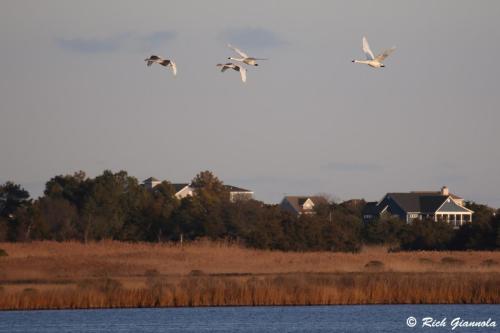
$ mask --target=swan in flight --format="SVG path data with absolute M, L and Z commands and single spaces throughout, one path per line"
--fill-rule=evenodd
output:
M 363 52 L 365 53 L 367 60 L 352 60 L 353 64 L 354 63 L 366 64 L 374 68 L 386 67 L 385 66 L 382 62 L 397 48 L 393 47 L 391 48 L 386 50 L 382 53 L 375 57 L 372 51 L 371 50 L 367 40 L 366 37 L 363 37 Z
M 215 66 L 220 67 L 221 67 L 221 72 L 225 72 L 228 69 L 232 69 L 239 72 L 241 77 L 242 82 L 246 82 L 246 69 L 243 67 L 239 65 L 237 65 L 233 63 L 227 63 L 223 64 L 218 64 Z
M 258 60 L 268 60 L 265 58 L 258 58 L 250 57 L 245 53 L 239 49 L 229 44 L 228 43 L 228 47 L 235 51 L 237 53 L 242 57 L 240 58 L 229 57 L 228 59 L 240 62 L 242 62 L 248 65 L 258 66 L 257 61 Z
M 170 66 L 172 70 L 174 76 L 178 75 L 177 74 L 177 67 L 174 61 L 167 59 L 165 59 L 155 55 L 152 55 L 148 58 L 144 60 L 147 62 L 147 66 L 151 66 L 154 63 L 161 64 L 159 65 L 166 66 Z

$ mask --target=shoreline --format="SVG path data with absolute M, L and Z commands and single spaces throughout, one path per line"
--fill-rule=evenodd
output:
M 84 308 L 51 308 L 29 309 L 0 309 L 0 313 L 5 312 L 21 312 L 44 311 L 70 311 L 74 310 L 77 311 L 110 310 L 148 309 L 191 309 L 204 308 L 202 309 L 211 308 L 253 308 L 258 307 L 262 308 L 285 307 L 343 307 L 351 307 L 364 306 L 368 307 L 375 306 L 425 306 L 429 305 L 434 306 L 441 306 L 452 305 L 459 306 L 463 305 L 465 306 L 469 305 L 474 306 L 500 306 L 500 303 L 366 303 L 362 304 L 302 304 L 266 305 L 213 305 L 191 306 L 180 306 L 146 307 L 148 306 L 140 307 L 106 307 Z

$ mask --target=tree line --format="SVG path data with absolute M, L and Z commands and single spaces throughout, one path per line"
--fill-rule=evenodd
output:
M 95 178 L 88 178 L 84 172 L 55 176 L 46 183 L 43 195 L 35 200 L 18 184 L 8 182 L 0 186 L 0 241 L 23 242 L 35 240 L 78 240 L 84 242 L 108 239 L 127 241 L 170 242 L 188 241 L 203 238 L 234 241 L 253 248 L 292 251 L 306 251 L 319 250 L 356 252 L 365 244 L 386 244 L 397 250 L 491 250 L 500 248 L 500 212 L 484 205 L 468 202 L 467 207 L 475 211 L 474 222 L 463 226 L 457 230 L 447 223 L 424 220 L 407 224 L 396 217 L 383 217 L 366 225 L 362 221 L 363 200 L 354 200 L 337 203 L 332 202 L 315 207 L 316 214 L 297 217 L 283 210 L 277 205 L 271 205 L 255 200 L 243 200 L 232 202 L 222 181 L 208 171 L 201 172 L 191 181 L 195 191 L 194 195 L 179 200 L 175 196 L 175 190 L 171 183 L 165 181 L 148 191 L 136 178 L 123 171 L 115 172 L 107 170 Z

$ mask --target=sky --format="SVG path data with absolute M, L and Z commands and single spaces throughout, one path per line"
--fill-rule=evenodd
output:
M 106 169 L 126 171 L 141 181 L 150 176 L 175 182 L 188 182 L 201 170 L 210 170 L 225 183 L 253 190 L 257 199 L 274 204 L 285 195 L 326 194 L 337 201 L 355 198 L 378 200 L 387 192 L 440 189 L 444 185 L 463 198 L 500 208 L 500 107 L 500 66 L 495 62 L 500 52 L 500 1 L 470 1 L 318 1 L 254 0 L 168 1 L 45 1 L 5 0 L 0 7 L 0 183 L 10 180 L 22 185 L 35 197 L 42 194 L 45 182 L 56 175 L 83 170 L 93 178 Z M 267 58 L 259 67 L 248 68 L 248 81 L 244 85 L 235 71 L 220 73 L 215 65 L 234 55 L 225 44 L 231 43 L 253 56 Z M 366 35 L 375 54 L 395 45 L 397 49 L 385 62 L 386 68 L 376 70 L 350 61 L 364 58 L 360 41 Z M 146 67 L 144 59 L 153 53 L 177 61 L 178 77 L 162 66 Z

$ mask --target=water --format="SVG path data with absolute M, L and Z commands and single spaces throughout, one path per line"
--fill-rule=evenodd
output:
M 229 332 L 249 333 L 254 332 L 463 332 L 500 332 L 500 305 L 371 305 L 367 306 L 247 307 L 168 308 L 160 309 L 127 309 L 81 310 L 31 311 L 12 311 L 0 312 L 0 332 L 46 333 L 51 332 L 63 333 L 68 332 Z M 498 323 L 497 327 L 483 328 L 457 328 L 452 331 L 451 320 L 457 317 L 470 321 L 482 321 L 490 318 Z M 446 327 L 437 328 L 420 326 L 423 317 L 432 317 L 439 321 L 446 317 Z M 407 320 L 409 316 L 415 317 L 418 323 L 414 328 L 407 327 Z

